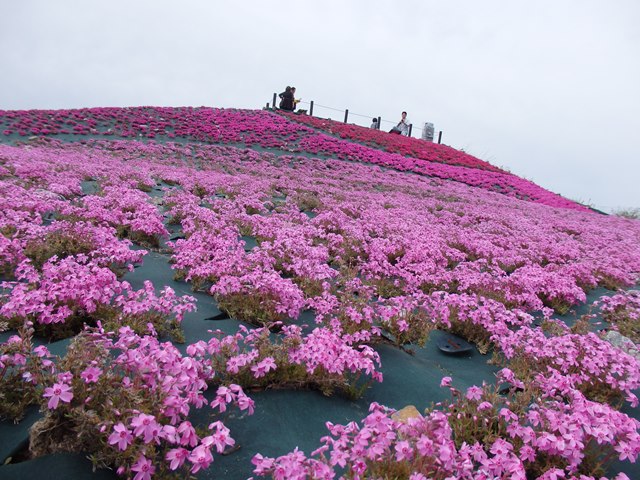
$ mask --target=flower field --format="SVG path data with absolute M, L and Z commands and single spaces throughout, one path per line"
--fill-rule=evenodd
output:
M 390 136 L 384 131 L 365 128 L 352 124 L 348 124 L 328 119 L 324 119 L 311 116 L 294 114 L 286 111 L 277 112 L 292 120 L 335 135 L 344 139 L 353 140 L 375 148 L 379 148 L 385 151 L 432 162 L 464 166 L 495 172 L 506 173 L 489 163 L 465 153 L 442 145 L 429 142 L 417 142 L 412 138 L 403 135 L 395 136 Z
M 542 479 L 637 478 L 640 315 L 640 222 L 597 214 L 541 187 L 449 147 L 299 115 L 285 117 L 266 111 L 148 107 L 44 111 L 0 111 L 0 341 L 0 437 L 6 445 L 0 474 L 19 476 L 48 458 L 80 453 L 92 461 L 82 476 L 109 475 L 130 478 L 280 478 Z M 445 341 L 469 343 L 467 353 L 443 353 Z

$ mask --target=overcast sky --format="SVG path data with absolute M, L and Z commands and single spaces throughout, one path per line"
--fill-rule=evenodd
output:
M 287 85 L 295 85 L 302 100 L 364 115 L 349 120 L 368 125 L 373 115 L 394 122 L 405 109 L 418 134 L 427 120 L 443 131 L 443 143 L 462 149 L 572 199 L 590 203 L 603 208 L 640 207 L 640 26 L 640 1 L 541 0 L 408 0 L 397 2 L 372 0 L 314 1 L 112 0 L 105 2 L 86 0 L 0 0 L 0 109 L 61 108 L 100 106 L 201 106 L 260 108 Z M 342 120 L 345 114 L 315 106 L 315 115 Z

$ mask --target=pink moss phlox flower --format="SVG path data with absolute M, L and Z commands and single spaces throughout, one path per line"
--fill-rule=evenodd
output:
M 158 423 L 153 415 L 149 415 L 141 413 L 131 419 L 130 425 L 133 430 L 133 434 L 138 437 L 143 437 L 144 443 L 149 443 L 153 441 L 159 442 L 159 437 L 163 427 Z
M 166 460 L 170 462 L 169 466 L 170 470 L 175 470 L 183 465 L 185 461 L 189 455 L 189 451 L 186 449 L 181 447 L 179 448 L 175 448 L 168 451 L 165 457 Z
M 440 383 L 440 387 L 450 387 L 451 385 L 452 378 L 448 376 L 446 376 L 442 378 Z
M 73 397 L 72 387 L 65 383 L 56 383 L 51 387 L 45 388 L 43 396 L 49 399 L 47 406 L 50 409 L 57 409 L 60 400 L 61 401 L 66 403 L 70 403 Z
M 466 390 L 465 396 L 467 399 L 477 401 L 481 399 L 483 391 L 484 390 L 480 387 L 473 385 Z
M 179 444 L 183 446 L 188 446 L 192 448 L 198 444 L 199 438 L 196 433 L 195 429 L 189 421 L 183 421 L 177 428 L 177 433 L 179 437 Z
M 107 442 L 111 445 L 117 445 L 119 450 L 124 451 L 131 444 L 133 440 L 133 436 L 130 430 L 121 422 L 113 426 L 113 433 L 109 437 Z
M 191 451 L 188 457 L 188 459 L 193 465 L 190 471 L 195 474 L 202 469 L 206 469 L 213 461 L 213 457 L 210 451 L 210 448 L 204 445 L 200 445 Z
M 102 374 L 103 373 L 101 369 L 94 367 L 89 367 L 79 374 L 86 384 L 92 383 L 96 383 L 99 379 Z
M 277 366 L 276 365 L 275 360 L 271 357 L 266 357 L 257 364 L 251 367 L 251 371 L 253 372 L 255 378 L 260 378 L 266 375 L 270 371 L 275 370 Z
M 134 480 L 151 480 L 152 476 L 156 469 L 151 460 L 146 458 L 143 454 L 137 460 L 132 466 L 131 469 L 133 472 L 137 472 L 135 476 L 134 475 Z
M 222 453 L 226 448 L 228 446 L 232 446 L 235 444 L 235 440 L 230 436 L 230 431 L 221 421 L 217 421 L 209 425 L 209 430 L 216 430 L 208 437 L 210 441 L 206 443 L 204 438 L 202 439 L 202 443 L 208 446 L 215 446 L 218 453 Z

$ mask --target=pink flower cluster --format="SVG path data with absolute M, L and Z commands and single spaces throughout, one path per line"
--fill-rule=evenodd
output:
M 210 434 L 200 437 L 191 423 L 186 419 L 192 407 L 201 408 L 208 403 L 203 393 L 215 373 L 195 358 L 183 356 L 170 343 L 160 343 L 153 337 L 147 336 L 141 337 L 123 329 L 118 340 L 111 346 L 120 352 L 112 366 L 124 371 L 123 383 L 125 388 L 139 388 L 150 389 L 148 396 L 159 395 L 157 402 L 158 411 L 154 414 L 139 412 L 123 412 L 123 420 L 113 425 L 108 440 L 109 444 L 121 451 L 126 451 L 130 456 L 132 449 L 139 452 L 138 461 L 130 467 L 131 471 L 139 472 L 140 461 L 153 465 L 163 461 L 162 457 L 154 459 L 145 458 L 147 444 L 163 445 L 164 459 L 169 465 L 170 470 L 181 468 L 188 462 L 190 472 L 195 473 L 213 463 L 212 448 L 219 453 L 235 443 L 228 429 L 220 420 L 209 425 Z M 253 403 L 236 384 L 229 387 L 220 387 L 216 399 L 211 402 L 211 408 L 225 410 L 221 405 L 236 404 L 242 410 L 253 413 Z
M 132 138 L 142 137 L 149 138 L 164 136 L 171 138 L 179 137 L 210 142 L 242 143 L 280 147 L 298 139 L 301 134 L 311 131 L 276 115 L 261 111 L 189 107 L 175 108 L 151 107 L 132 107 L 130 108 L 90 108 L 71 110 L 56 110 L 0 111 L 0 124 L 5 129 L 1 132 L 5 135 L 17 134 L 21 136 L 41 135 L 91 135 L 111 137 Z
M 452 387 L 454 402 L 441 407 L 445 410 L 431 409 L 424 416 L 417 414 L 406 419 L 394 416 L 392 411 L 373 402 L 370 413 L 360 424 L 353 422 L 346 425 L 327 424 L 330 435 L 322 438 L 322 445 L 308 457 L 298 450 L 277 458 L 270 458 L 257 454 L 253 460 L 256 475 L 282 479 L 334 479 L 344 468 L 348 478 L 366 478 L 387 474 L 414 479 L 437 478 L 483 479 L 498 478 L 523 479 L 530 478 L 530 470 L 542 467 L 544 472 L 535 478 L 588 480 L 596 478 L 578 473 L 585 454 L 595 448 L 621 459 L 635 460 L 640 452 L 639 422 L 605 405 L 589 401 L 578 391 L 545 380 L 536 384 L 543 394 L 526 413 L 519 415 L 512 411 L 508 399 L 498 406 L 484 400 L 488 387 L 470 387 L 464 397 Z M 459 421 L 471 422 L 467 429 L 492 429 L 505 432 L 503 437 L 495 437 L 486 443 L 460 443 L 454 431 Z M 503 370 L 499 379 L 517 382 L 511 371 Z M 629 479 L 625 474 L 619 474 L 616 479 Z M 443 378 L 444 387 L 449 383 Z
M 640 291 L 636 290 L 624 292 L 608 297 L 602 297 L 599 302 L 603 315 L 614 324 L 622 320 L 632 322 L 640 322 Z
M 26 261 L 20 264 L 16 270 L 16 282 L 2 282 L 3 288 L 10 289 L 9 293 L 0 295 L 0 316 L 11 320 L 21 319 L 42 324 L 52 324 L 63 323 L 72 316 L 79 315 L 91 318 L 101 306 L 118 306 L 120 322 L 131 315 L 153 312 L 168 316 L 173 314 L 178 322 L 182 320 L 184 313 L 193 310 L 195 300 L 188 296 L 177 297 L 171 287 L 165 287 L 159 296 L 155 293 L 153 285 L 147 281 L 143 289 L 133 290 L 128 282 L 118 280 L 114 272 L 83 255 L 58 260 L 54 258 L 45 263 L 40 273 Z
M 60 260 L 47 261 L 40 273 L 26 262 L 16 270 L 17 282 L 3 282 L 3 288 L 10 288 L 10 293 L 1 295 L 0 316 L 7 318 L 20 318 L 44 324 L 63 323 L 79 310 L 90 314 L 94 313 L 99 305 L 109 304 L 114 295 L 122 294 L 128 284 L 118 281 L 115 274 L 109 268 L 101 267 L 84 256 L 70 257 Z
M 507 359 L 519 358 L 537 365 L 541 377 L 552 378 L 560 384 L 584 391 L 588 394 L 595 387 L 604 385 L 621 398 L 625 398 L 635 408 L 638 404 L 638 398 L 633 392 L 640 387 L 640 363 L 633 357 L 600 338 L 595 333 L 573 334 L 566 329 L 564 334 L 548 336 L 539 328 L 522 327 L 516 331 L 509 331 L 494 337 L 495 341 Z
M 246 380 L 250 386 L 267 381 L 271 384 L 307 386 L 317 388 L 330 393 L 336 387 L 340 389 L 362 387 L 357 383 L 362 376 L 367 376 L 374 380 L 382 382 L 382 375 L 379 371 L 380 363 L 379 355 L 371 347 L 364 345 L 354 345 L 337 333 L 327 328 L 316 328 L 305 336 L 301 327 L 293 325 L 283 326 L 280 338 L 272 340 L 268 328 L 258 328 L 250 331 L 241 325 L 238 333 L 219 338 L 215 336 L 206 343 L 202 341 L 190 346 L 188 352 L 197 358 L 208 359 L 212 369 L 216 371 L 218 379 L 234 379 L 248 376 L 252 380 Z M 300 366 L 301 370 L 293 374 L 291 369 L 296 366 Z
M 82 333 L 72 344 L 63 362 L 70 371 L 58 372 L 46 347 L 31 348 L 30 338 L 12 337 L 7 343 L 14 346 L 15 353 L 3 355 L 0 368 L 4 377 L 8 364 L 20 370 L 24 381 L 29 382 L 37 377 L 39 382 L 33 382 L 40 392 L 48 410 L 64 413 L 73 418 L 88 410 L 98 420 L 97 431 L 82 433 L 99 437 L 94 455 L 103 461 L 116 463 L 118 474 L 150 479 L 156 469 L 175 471 L 179 468 L 194 473 L 206 468 L 214 461 L 212 451 L 221 453 L 235 444 L 228 428 L 220 421 L 211 422 L 205 435 L 200 434 L 187 418 L 193 407 L 199 409 L 209 404 L 212 411 L 223 412 L 234 405 L 251 415 L 255 406 L 239 385 L 220 386 L 210 403 L 203 393 L 216 376 L 208 363 L 189 355 L 183 356 L 170 342 L 162 343 L 150 335 L 138 336 L 130 328 L 122 328 L 115 340 L 102 330 Z M 49 371 L 44 372 L 35 370 L 39 365 L 18 360 L 31 357 L 41 358 Z
M 130 187 L 116 186 L 106 186 L 100 195 L 92 195 L 82 198 L 80 207 L 70 205 L 60 211 L 64 215 L 75 216 L 96 222 L 104 223 L 119 228 L 125 228 L 133 232 L 139 232 L 151 237 L 156 236 L 161 237 L 169 234 L 163 224 L 156 207 L 150 204 L 146 194 Z
M 15 211 L 4 210 L 6 215 L 2 215 L 2 227 L 7 231 L 16 231 L 13 235 L 8 237 L 4 235 L 0 237 L 0 268 L 6 271 L 17 268 L 21 262 L 26 261 L 33 247 L 44 247 L 61 239 L 72 241 L 79 240 L 89 248 L 82 252 L 90 260 L 100 267 L 123 267 L 140 262 L 146 252 L 142 250 L 136 251 L 130 249 L 131 242 L 124 240 L 119 240 L 114 229 L 106 226 L 95 225 L 82 221 L 75 222 L 63 221 L 56 221 L 48 225 L 42 225 L 40 215 L 35 215 L 24 218 L 17 218 Z M 35 260 L 39 263 L 41 259 L 30 259 L 31 266 Z M 53 261 L 62 259 L 59 254 Z M 18 201 L 12 205 L 15 209 Z M 46 261 L 52 261 L 50 256 Z M 27 267 L 23 266 L 21 270 Z

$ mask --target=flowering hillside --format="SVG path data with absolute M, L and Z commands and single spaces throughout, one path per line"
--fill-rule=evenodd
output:
M 383 133 L 369 141 L 353 129 L 331 129 L 336 138 L 269 112 L 191 108 L 108 109 L 0 112 L 5 145 L 0 144 L 0 325 L 5 330 L 0 347 L 0 418 L 31 423 L 28 452 L 16 440 L 3 456 L 12 458 L 0 471 L 14 476 L 47 455 L 73 451 L 89 454 L 94 465 L 137 480 L 194 474 L 200 478 L 340 478 L 632 478 L 640 447 L 637 391 L 640 386 L 639 341 L 640 222 L 598 214 L 488 164 L 443 150 L 435 161 L 426 149 L 384 143 Z M 440 341 L 469 346 L 466 354 L 444 353 L 437 348 Z M 595 298 L 603 296 L 585 315 L 570 314 Z
M 473 156 L 446 146 L 430 142 L 426 142 L 402 135 L 389 135 L 384 131 L 367 128 L 352 124 L 348 124 L 328 119 L 324 119 L 306 115 L 295 114 L 281 110 L 279 113 L 294 121 L 334 134 L 344 139 L 354 140 L 382 150 L 432 162 L 463 166 L 496 172 L 506 173 L 500 169 L 484 161 Z
M 140 107 L 127 109 L 111 108 L 48 111 L 44 110 L 18 111 L 0 111 L 0 129 L 5 137 L 26 137 L 34 135 L 93 136 L 102 137 L 160 139 L 182 139 L 282 149 L 296 153 L 307 153 L 345 160 L 370 163 L 402 171 L 408 171 L 456 181 L 551 206 L 585 210 L 586 208 L 518 177 L 502 171 L 481 160 L 448 147 L 431 144 L 403 137 L 399 140 L 386 134 L 386 141 L 382 141 L 383 132 L 375 132 L 353 126 L 336 127 L 337 122 L 315 120 L 311 117 L 295 116 L 297 122 L 287 121 L 284 117 L 265 111 L 252 111 L 199 108 L 163 108 Z M 367 142 L 387 149 L 382 151 L 320 133 L 299 123 L 301 120 L 329 131 L 335 130 L 341 136 Z M 416 156 L 407 158 L 408 153 Z

